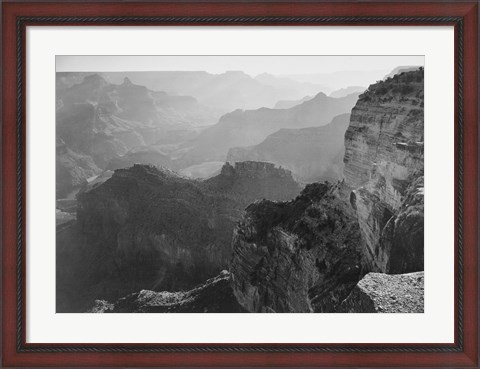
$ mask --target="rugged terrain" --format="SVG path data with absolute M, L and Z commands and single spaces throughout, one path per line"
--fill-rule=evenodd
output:
M 120 83 L 123 78 L 128 77 L 135 83 L 146 86 L 150 89 L 165 91 L 171 95 L 182 95 L 193 96 L 203 105 L 208 106 L 223 114 L 238 109 L 257 109 L 261 107 L 272 107 L 278 100 L 287 99 L 299 99 L 306 95 L 311 95 L 323 91 L 327 92 L 324 86 L 307 82 L 300 82 L 287 78 L 283 78 L 264 73 L 255 77 L 240 71 L 228 71 L 224 73 L 216 74 L 200 71 L 149 71 L 145 72 L 112 72 L 102 74 L 114 83 Z
M 62 224 L 57 227 L 57 312 L 387 312 L 423 312 L 424 264 L 424 153 L 424 81 L 423 68 L 395 74 L 369 86 L 360 96 L 332 98 L 322 94 L 288 109 L 239 110 L 223 116 L 218 124 L 203 130 L 192 140 L 176 146 L 174 159 L 166 152 L 172 148 L 157 143 L 146 149 L 133 147 L 101 164 L 90 154 L 91 161 L 76 155 L 85 141 L 79 140 L 76 147 L 69 146 L 66 133 L 57 143 L 63 156 L 59 163 L 66 168 L 76 168 L 79 189 L 76 219 L 71 219 L 72 199 L 62 201 Z M 144 160 L 155 161 L 162 166 L 175 165 L 210 178 L 203 180 L 188 179 L 167 169 L 133 163 Z M 302 174 L 318 171 L 321 181 L 332 176 L 332 181 L 310 183 L 302 191 L 294 178 L 309 181 Z M 88 102 L 74 105 L 80 117 L 95 105 Z M 115 136 L 113 143 L 146 138 L 141 135 Z M 107 165 L 113 169 L 133 164 L 128 168 L 97 175 Z M 61 90 L 68 91 L 78 85 L 64 80 Z M 146 105 L 139 114 L 157 114 Z M 219 168 L 229 149 L 234 145 L 225 164 Z M 97 120 L 83 120 L 88 128 Z M 164 156 L 151 157 L 152 150 Z M 91 83 L 104 83 L 96 77 Z M 128 114 L 128 103 L 121 114 Z M 259 77 L 268 81 L 269 75 Z
M 97 174 L 108 167 L 116 167 L 109 162 L 117 160 L 132 162 L 130 150 L 156 143 L 173 144 L 185 141 L 196 134 L 194 126 L 207 123 L 214 124 L 216 117 L 209 109 L 200 105 L 194 98 L 187 96 L 171 96 L 163 92 L 149 90 L 143 86 L 133 84 L 127 77 L 118 85 L 107 82 L 104 78 L 97 74 L 84 75 L 82 80 L 76 74 L 59 75 L 57 77 L 56 115 L 57 159 L 57 197 L 61 198 L 80 187 L 90 177 Z M 154 164 L 161 161 L 165 155 L 151 149 L 149 155 Z
M 373 85 L 361 96 L 352 112 L 349 126 L 345 135 L 345 181 L 353 190 L 350 196 L 351 205 L 356 209 L 362 235 L 366 258 L 370 270 L 375 271 L 398 273 L 420 271 L 423 267 L 423 161 L 424 122 L 423 69 L 399 74 L 382 82 Z
M 179 161 L 185 166 L 196 164 L 200 161 L 210 161 L 225 160 L 229 149 L 233 147 L 250 146 L 259 144 L 270 135 L 283 128 L 297 129 L 301 128 L 325 126 L 330 123 L 335 116 L 342 114 L 349 113 L 355 104 L 358 94 L 354 94 L 341 98 L 331 98 L 322 93 L 318 93 L 315 97 L 289 109 L 273 109 L 263 108 L 255 110 L 237 110 L 221 117 L 217 124 L 201 132 L 191 146 L 185 148 L 185 154 Z
M 358 283 L 349 295 L 341 304 L 338 312 L 353 313 L 424 313 L 424 271 L 415 273 L 397 274 L 369 273 Z
M 144 290 L 119 299 L 113 303 L 103 300 L 96 300 L 92 308 L 87 312 L 100 313 L 223 313 L 227 312 L 232 313 L 237 313 L 246 312 L 238 303 L 233 293 L 231 285 L 231 274 L 224 269 L 219 275 L 206 281 L 205 283 L 187 291 L 175 292 L 161 291 L 163 292 L 156 292 L 148 290 Z
M 349 125 L 345 135 L 345 180 L 336 184 L 315 184 L 307 186 L 300 196 L 291 202 L 278 203 L 263 201 L 250 205 L 235 230 L 231 268 L 234 284 L 234 292 L 240 304 L 250 312 L 318 312 L 361 311 L 367 302 L 358 302 L 365 288 L 375 282 L 377 293 L 383 296 L 393 281 L 401 281 L 404 291 L 416 290 L 417 297 L 423 289 L 423 279 L 371 275 L 360 281 L 367 272 L 403 274 L 423 270 L 423 203 L 424 199 L 423 174 L 423 68 L 397 75 L 370 86 L 359 98 L 352 112 Z M 399 305 L 399 311 L 419 312 L 423 309 L 423 300 L 416 299 L 416 303 Z M 369 304 L 377 306 L 367 311 L 380 311 L 384 304 L 371 295 Z
M 295 197 L 299 192 L 299 187 L 288 171 L 276 168 L 271 164 L 251 162 L 233 166 L 226 164 L 219 175 L 203 182 L 183 178 L 170 171 L 158 169 L 152 166 L 136 165 L 130 168 L 116 170 L 110 179 L 88 188 L 78 194 L 77 221 L 60 229 L 57 233 L 57 311 L 83 311 L 87 302 L 96 299 L 112 300 L 141 289 L 178 291 L 190 288 L 214 276 L 227 267 L 231 256 L 231 241 L 234 225 L 248 204 L 258 199 L 286 200 Z
M 336 117 L 326 126 L 295 129 L 282 129 L 270 135 L 258 145 L 247 147 L 238 147 L 230 149 L 227 156 L 227 162 L 238 162 L 252 160 L 270 162 L 290 170 L 299 181 L 308 183 L 327 180 L 332 181 L 342 180 L 343 174 L 344 137 L 350 120 L 350 114 L 343 114 Z
M 307 186 L 295 200 L 283 203 L 273 202 L 265 200 L 250 205 L 235 230 L 233 242 L 233 255 L 231 265 L 235 294 L 240 304 L 249 312 L 334 312 L 362 276 L 362 255 L 360 230 L 352 208 L 342 200 L 344 187 L 341 183 L 335 185 L 315 183 Z

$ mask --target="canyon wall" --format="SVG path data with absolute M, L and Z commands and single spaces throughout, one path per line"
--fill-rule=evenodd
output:
M 361 302 L 355 305 L 358 296 L 351 294 L 354 289 L 361 291 L 362 284 L 357 285 L 368 272 L 394 273 L 398 274 L 422 271 L 424 238 L 423 215 L 424 200 L 423 155 L 424 131 L 423 68 L 399 74 L 370 86 L 359 98 L 352 111 L 349 126 L 345 134 L 344 179 L 336 184 L 316 184 L 308 186 L 295 200 L 279 203 L 264 201 L 250 205 L 235 229 L 231 267 L 235 295 L 239 303 L 249 312 L 340 312 L 361 310 Z M 388 284 L 389 279 L 380 277 L 385 283 L 378 284 L 380 290 Z M 404 283 L 416 282 L 411 278 L 403 278 Z M 412 305 L 412 311 L 419 311 L 420 307 Z M 348 303 L 342 307 L 342 302 L 348 298 Z M 423 292 L 423 276 L 420 285 Z M 372 307 L 372 312 L 380 310 Z
M 386 80 L 370 86 L 366 92 L 361 95 L 351 114 L 350 124 L 345 135 L 344 175 L 346 184 L 352 188 L 350 199 L 352 205 L 356 210 L 361 231 L 365 256 L 370 270 L 396 273 L 417 271 L 423 269 L 423 211 L 424 111 L 423 68 L 415 71 L 398 74 Z M 417 260 L 403 261 L 403 267 L 392 266 L 405 255 Z M 411 210 L 411 205 L 415 205 L 416 211 Z M 411 235 L 400 236 L 398 232 Z M 409 250 L 405 250 L 407 243 Z

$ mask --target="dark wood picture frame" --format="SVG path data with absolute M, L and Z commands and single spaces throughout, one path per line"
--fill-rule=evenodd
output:
M 2 4 L 3 20 L 2 115 L 3 119 L 2 154 L 2 363 L 4 367 L 39 366 L 59 367 L 74 366 L 339 366 L 385 366 L 478 367 L 478 227 L 478 25 L 479 5 L 477 1 L 458 2 L 451 0 L 434 2 L 306 2 L 232 3 L 210 2 L 197 3 L 137 2 L 6 2 Z M 26 343 L 25 259 L 25 214 L 27 206 L 25 168 L 26 155 L 25 94 L 26 78 L 25 69 L 26 27 L 32 25 L 169 25 L 315 25 L 389 25 L 402 26 L 419 25 L 438 26 L 453 25 L 455 29 L 455 206 L 455 274 L 455 344 L 256 344 L 252 343 L 236 344 L 221 343 L 203 344 L 68 344 L 62 343 L 40 344 Z

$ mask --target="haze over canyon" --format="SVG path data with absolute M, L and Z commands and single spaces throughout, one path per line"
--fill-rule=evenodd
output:
M 314 76 L 261 74 L 253 76 L 239 70 L 217 74 L 199 71 L 56 72 L 56 311 L 101 313 L 178 312 L 276 312 L 293 313 L 424 312 L 424 231 L 424 67 L 399 65 L 361 87 L 353 72 L 318 73 Z

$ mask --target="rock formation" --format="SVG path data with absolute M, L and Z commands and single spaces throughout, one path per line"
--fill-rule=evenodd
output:
M 372 271 L 403 273 L 423 270 L 423 143 L 424 139 L 423 78 L 423 68 L 415 71 L 398 74 L 391 78 L 373 85 L 361 96 L 352 112 L 349 126 L 345 135 L 345 181 L 353 190 L 350 197 L 351 204 L 356 210 L 361 230 L 367 263 Z M 394 264 L 402 263 L 402 267 Z
M 338 312 L 353 313 L 424 313 L 424 272 L 415 272 L 417 273 L 399 274 L 391 275 L 380 273 L 369 273 L 357 284 L 349 295 L 342 303 Z
M 173 292 L 164 291 L 160 292 L 145 290 L 135 293 L 119 299 L 114 303 L 109 303 L 103 300 L 96 300 L 94 306 L 87 312 L 98 313 L 236 313 L 247 312 L 237 303 L 231 287 L 231 274 L 224 269 L 219 275 L 211 279 L 189 291 Z
M 276 203 L 265 201 L 250 205 L 235 230 L 231 268 L 235 295 L 242 306 L 250 312 L 323 312 L 396 310 L 383 300 L 390 282 L 403 286 L 399 291 L 417 291 L 411 299 L 406 295 L 398 307 L 399 311 L 417 312 L 423 310 L 423 299 L 417 298 L 421 293 L 420 281 L 408 275 L 395 277 L 384 274 L 370 274 L 356 287 L 358 281 L 368 272 L 397 273 L 409 273 L 423 270 L 423 133 L 423 68 L 419 70 L 403 73 L 373 85 L 360 97 L 352 112 L 349 126 L 345 134 L 344 180 L 336 185 L 318 184 L 307 186 L 300 196 L 290 202 Z
M 424 177 L 423 166 L 423 68 L 400 73 L 372 85 L 358 98 L 344 136 L 343 179 L 332 184 L 327 182 L 309 184 L 300 192 L 290 170 L 266 162 L 246 161 L 225 164 L 218 175 L 203 181 L 184 178 L 168 170 L 142 165 L 116 170 L 111 178 L 91 182 L 78 195 L 77 220 L 68 220 L 57 229 L 57 311 L 130 312 L 423 312 Z M 240 145 L 253 142 L 259 147 L 246 149 L 250 155 L 257 154 L 270 140 L 285 136 L 281 128 L 294 128 L 279 145 L 286 149 L 295 143 L 292 133 L 313 134 L 304 127 L 322 127 L 347 106 L 348 98 L 334 99 L 320 93 L 315 98 L 290 109 L 261 109 L 253 111 L 236 111 L 223 117 L 219 124 L 203 131 L 192 148 L 185 150 L 191 155 L 213 160 L 233 143 Z M 83 106 L 78 114 L 89 116 L 89 107 Z M 241 76 L 233 73 L 228 80 L 242 80 Z M 85 126 L 92 124 L 88 117 Z M 277 132 L 263 142 L 266 136 Z M 222 271 L 229 266 L 230 272 Z
M 343 178 L 344 137 L 349 123 L 350 114 L 343 114 L 336 117 L 327 125 L 320 127 L 313 127 L 298 129 L 282 129 L 270 135 L 258 145 L 249 147 L 239 147 L 230 149 L 227 156 L 227 161 L 234 162 L 252 160 L 271 162 L 286 168 L 292 172 L 298 181 L 309 183 L 317 181 L 336 181 Z
M 362 276 L 362 250 L 360 246 L 360 232 L 353 209 L 343 200 L 345 187 L 340 184 L 335 185 L 315 183 L 307 186 L 296 199 L 289 202 L 278 203 L 264 200 L 249 206 L 235 230 L 233 241 L 233 255 L 231 265 L 235 294 L 240 304 L 250 312 L 334 312 Z
M 78 195 L 77 222 L 69 227 L 63 228 L 57 233 L 57 311 L 81 311 L 85 309 L 85 303 L 96 298 L 112 300 L 141 289 L 178 291 L 192 287 L 212 277 L 228 266 L 231 255 L 231 240 L 234 226 L 246 205 L 258 199 L 266 198 L 279 200 L 294 198 L 300 189 L 288 171 L 276 168 L 272 165 L 259 163 L 244 163 L 233 167 L 227 164 L 219 175 L 204 182 L 179 177 L 175 173 L 150 166 L 136 165 L 130 168 L 116 170 L 111 178 L 100 184 L 92 186 Z
M 219 175 L 206 180 L 204 184 L 212 191 L 225 194 L 240 199 L 243 205 L 245 206 L 259 199 L 266 199 L 282 201 L 291 199 L 300 192 L 300 187 L 294 180 L 291 172 L 285 169 L 276 167 L 271 163 L 251 161 L 246 161 L 233 164 L 227 163 L 223 166 Z

